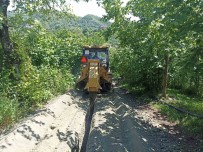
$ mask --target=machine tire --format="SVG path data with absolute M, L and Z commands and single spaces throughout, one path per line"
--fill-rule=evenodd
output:
M 100 91 L 104 92 L 107 92 L 111 90 L 112 86 L 110 83 L 104 83 L 102 86 L 102 90 Z
M 102 90 L 100 91 L 105 92 L 109 91 L 107 89 L 107 87 L 105 83 L 104 82 L 102 85 Z

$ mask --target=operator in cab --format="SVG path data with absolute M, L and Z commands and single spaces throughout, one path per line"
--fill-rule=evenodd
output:
M 87 59 L 99 59 L 99 57 L 98 57 L 96 52 L 92 52 L 89 54 L 89 58 Z

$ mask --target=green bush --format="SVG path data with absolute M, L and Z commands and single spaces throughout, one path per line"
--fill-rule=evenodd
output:
M 7 70 L 4 70 L 5 66 L 3 60 L 5 58 L 3 50 L 0 45 L 0 95 L 0 128 L 3 128 L 16 121 L 17 116 L 22 117 L 26 115 L 30 112 L 43 105 L 53 96 L 64 92 L 73 85 L 75 77 L 72 75 L 78 73 L 79 69 L 81 53 L 80 48 L 85 42 L 85 36 L 80 32 L 74 32 L 69 29 L 48 30 L 37 20 L 30 23 L 32 28 L 24 27 L 25 23 L 21 23 L 19 22 L 15 29 L 10 28 L 11 38 L 12 42 L 15 44 L 12 56 L 16 59 Z M 18 114 L 16 114 L 16 109 L 18 109 Z
M 18 119 L 19 114 L 18 111 L 18 102 L 14 100 L 11 100 L 5 97 L 2 97 L 1 95 L 0 100 L 0 132 L 6 127 L 7 127 Z
M 30 105 L 36 106 L 42 104 L 49 99 L 54 95 L 59 92 L 63 92 L 67 90 L 73 83 L 73 77 L 71 73 L 70 75 L 70 70 L 66 69 L 60 69 L 49 67 L 40 67 L 39 69 L 35 68 L 33 68 L 31 73 L 30 74 L 23 77 L 23 78 L 18 85 L 17 90 L 20 100 L 21 100 L 27 103 Z

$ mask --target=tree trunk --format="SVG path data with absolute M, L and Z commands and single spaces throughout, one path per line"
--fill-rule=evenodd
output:
M 162 93 L 162 95 L 165 99 L 166 97 L 166 91 L 167 87 L 168 75 L 168 68 L 169 60 L 169 56 L 166 52 L 165 56 L 164 61 L 165 59 L 164 72 L 163 86 Z
M 7 67 L 8 65 L 6 64 L 11 64 L 11 55 L 13 51 L 13 45 L 10 39 L 8 28 L 7 11 L 8 6 L 10 2 L 10 0 L 0 0 L 0 14 L 2 15 L 3 19 L 1 24 L 2 24 L 0 28 L 0 41 L 5 55 L 6 65 Z

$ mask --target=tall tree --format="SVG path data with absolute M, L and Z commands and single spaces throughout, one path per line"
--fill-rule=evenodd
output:
M 10 39 L 8 28 L 7 10 L 8 6 L 9 6 L 10 2 L 9 0 L 0 0 L 0 16 L 1 22 L 0 35 L 0 39 L 1 43 L 4 53 L 8 59 L 11 54 L 13 50 L 13 45 Z

